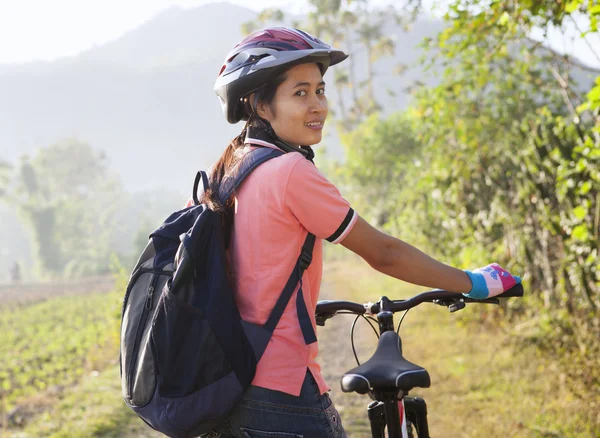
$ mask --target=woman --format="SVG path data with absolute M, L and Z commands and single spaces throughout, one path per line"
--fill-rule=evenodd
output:
M 270 28 L 250 34 L 228 55 L 216 82 L 215 89 L 228 122 L 247 121 L 242 133 L 229 145 L 211 172 L 211 186 L 217 185 L 240 156 L 257 147 L 278 148 L 287 153 L 258 166 L 226 205 L 219 205 L 214 193 L 209 190 L 203 196 L 203 201 L 223 210 L 232 278 L 236 287 L 236 300 L 243 319 L 255 323 L 264 324 L 300 254 L 303 242 L 309 232 L 317 237 L 312 263 L 303 276 L 302 295 L 293 297 L 286 309 L 260 362 L 251 388 L 219 431 L 224 436 L 247 437 L 340 437 L 345 435 L 339 416 L 328 396 L 329 387 L 322 376 L 316 359 L 318 348 L 314 315 L 322 275 L 322 239 L 338 243 L 359 255 L 378 271 L 414 284 L 465 293 L 472 297 L 483 298 L 500 294 L 520 281 L 495 264 L 470 272 L 453 268 L 433 259 L 406 243 L 373 228 L 354 211 L 336 188 L 314 166 L 311 146 L 320 142 L 328 110 L 323 77 L 328 67 L 344 60 L 348 56 L 300 30 L 288 28 Z M 299 307 L 307 309 L 311 319 L 308 328 L 299 323 Z

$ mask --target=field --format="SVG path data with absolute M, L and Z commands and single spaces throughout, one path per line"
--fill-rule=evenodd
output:
M 90 292 L 108 291 L 112 289 L 114 285 L 114 279 L 110 276 L 101 276 L 75 280 L 70 280 L 32 283 L 6 284 L 0 284 L 0 309 L 8 307 L 18 306 L 35 303 L 50 298 L 55 298 L 61 296 L 66 296 L 81 295 Z
M 2 381 L 2 427 L 0 435 L 13 438 L 44 437 L 157 437 L 161 435 L 151 431 L 125 407 L 121 399 L 118 369 L 118 333 L 121 293 L 99 291 L 42 299 L 27 305 L 9 306 L 0 311 L 0 369 Z M 599 403 L 567 387 L 558 366 L 547 358 L 539 357 L 533 349 L 517 350 L 511 340 L 511 327 L 507 325 L 485 329 L 464 316 L 473 310 L 470 306 L 457 314 L 449 314 L 446 309 L 429 305 L 408 312 L 402 330 L 404 356 L 428 369 L 432 378 L 432 387 L 414 393 L 427 399 L 432 437 L 600 437 Z M 368 423 L 365 410 L 369 397 L 341 393 L 338 381 L 344 372 L 355 366 L 349 340 L 351 317 L 338 316 L 319 329 L 320 359 L 327 380 L 332 387 L 332 395 L 350 437 L 368 437 Z M 375 300 L 384 293 L 391 298 L 405 297 L 417 291 L 373 273 L 362 262 L 352 261 L 330 263 L 326 270 L 322 298 L 343 298 L 362 302 Z M 375 346 L 375 336 L 366 323 L 361 323 L 357 332 L 358 355 L 364 361 Z
M 119 321 L 120 297 L 106 291 L 114 288 L 114 279 L 101 278 L 69 283 L 52 283 L 6 286 L 1 289 L 0 324 L 0 407 L 3 429 L 25 425 L 32 416 L 45 409 L 68 388 L 80 381 L 85 374 L 96 372 L 114 361 L 114 355 L 109 358 L 106 354 L 107 349 L 113 350 L 118 341 L 115 325 Z

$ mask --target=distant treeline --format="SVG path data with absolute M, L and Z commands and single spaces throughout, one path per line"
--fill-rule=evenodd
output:
M 117 262 L 132 268 L 135 258 L 147 242 L 148 236 L 170 212 L 180 207 L 185 201 L 169 191 L 161 190 L 133 195 L 125 191 L 118 175 L 111 170 L 104 154 L 83 141 L 73 138 L 63 140 L 41 149 L 33 156 L 23 156 L 18 163 L 0 162 L 0 200 L 16 211 L 29 236 L 32 249 L 34 264 L 31 272 L 22 268 L 21 277 L 26 280 L 34 278 L 67 278 L 104 274 L 111 270 L 111 263 Z

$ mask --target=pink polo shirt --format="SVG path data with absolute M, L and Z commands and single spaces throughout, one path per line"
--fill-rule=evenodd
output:
M 322 238 L 334 243 L 342 242 L 357 221 L 357 215 L 335 187 L 301 153 L 291 152 L 263 163 L 250 174 L 235 194 L 235 211 L 233 232 L 229 256 L 236 284 L 236 301 L 243 319 L 256 324 L 264 324 L 282 291 L 297 260 L 308 231 L 317 236 L 311 266 L 304 272 L 302 284 L 303 295 L 313 328 L 316 334 L 315 312 L 322 275 Z M 329 390 L 316 359 L 318 352 L 318 342 L 306 345 L 299 323 L 296 305 L 298 286 L 293 294 L 257 367 L 253 385 L 298 396 L 308 367 L 314 377 L 322 394 Z M 251 144 L 273 148 L 277 147 L 263 140 L 247 139 Z M 247 144 L 249 151 L 255 147 Z

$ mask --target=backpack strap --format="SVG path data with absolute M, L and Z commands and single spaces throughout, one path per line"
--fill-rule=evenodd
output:
M 248 175 L 257 167 L 266 161 L 284 154 L 282 151 L 265 147 L 260 147 L 246 154 L 226 176 L 222 180 L 219 187 L 219 197 L 222 202 L 225 202 L 241 184 Z
M 209 189 L 209 183 L 207 173 L 204 171 L 198 171 L 195 179 L 193 189 L 192 197 L 195 206 L 200 205 L 200 202 L 197 195 L 200 181 L 201 179 L 202 181 L 204 193 Z
M 316 336 L 314 333 L 302 294 L 302 276 L 304 272 L 309 266 L 312 260 L 312 254 L 316 238 L 314 234 L 309 233 L 306 238 L 298 259 L 283 290 L 263 328 L 269 332 L 273 333 L 291 298 L 298 283 L 300 283 L 297 300 L 297 310 L 301 328 L 306 343 L 309 344 L 316 341 Z
M 302 277 L 304 272 L 309 266 L 312 260 L 312 255 L 316 239 L 315 235 L 308 233 L 299 256 L 290 276 L 267 321 L 263 327 L 269 334 L 273 333 L 299 282 L 300 284 L 296 302 L 299 322 L 306 344 L 311 344 L 317 340 L 303 296 L 302 287 Z M 219 187 L 219 197 L 222 202 L 226 201 L 256 167 L 269 160 L 284 155 L 282 150 L 260 147 L 246 154 L 228 175 L 223 178 Z M 258 352 L 257 360 L 262 354 L 266 345 Z

